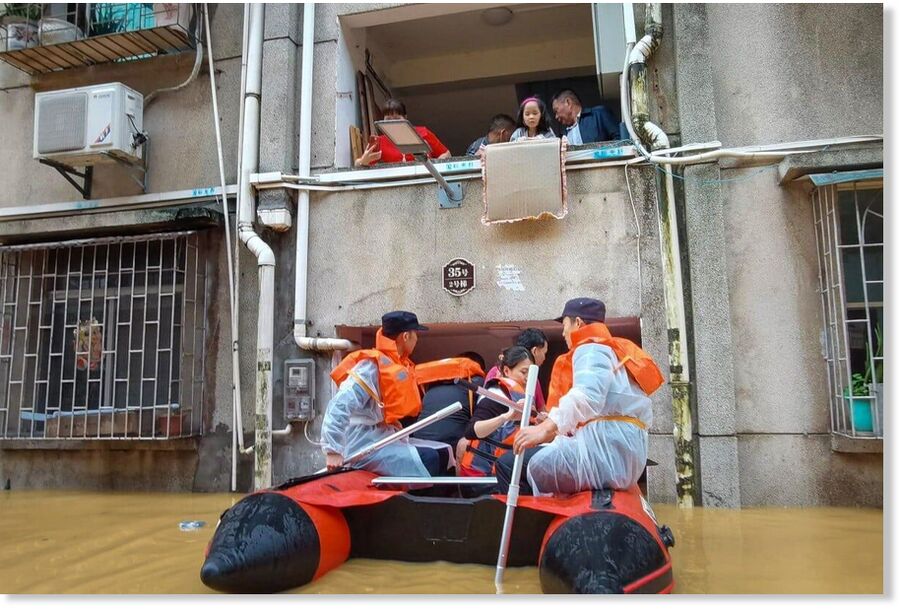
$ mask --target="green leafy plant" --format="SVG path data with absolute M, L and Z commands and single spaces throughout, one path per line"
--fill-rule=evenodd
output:
M 860 373 L 854 373 L 851 378 L 851 386 L 850 388 L 852 391 L 851 395 L 855 397 L 862 397 L 869 396 L 869 384 L 864 375 Z M 845 389 L 845 396 L 847 392 Z
M 872 370 L 873 358 L 879 358 L 883 357 L 883 332 L 880 326 L 876 324 L 875 328 L 876 342 L 876 349 L 873 357 L 871 345 L 867 340 L 866 347 L 866 362 L 865 381 L 867 384 L 873 382 L 878 384 L 883 382 L 883 360 L 879 360 Z
M 125 31 L 125 16 L 124 11 L 113 3 L 99 3 L 92 6 L 91 14 L 90 35 L 96 36 Z
M 17 17 L 23 20 L 36 21 L 40 19 L 42 15 L 42 9 L 40 3 L 5 3 L 0 10 L 0 17 Z

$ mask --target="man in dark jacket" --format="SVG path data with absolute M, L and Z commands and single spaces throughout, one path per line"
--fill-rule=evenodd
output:
M 491 144 L 508 142 L 516 126 L 515 120 L 511 117 L 505 114 L 497 114 L 492 118 L 488 134 L 473 141 L 467 149 L 466 154 L 471 156 L 479 154 L 480 147 Z
M 564 89 L 556 94 L 552 100 L 552 107 L 557 121 L 566 128 L 565 135 L 571 145 L 585 144 L 589 143 L 615 140 L 619 139 L 619 126 L 609 111 L 602 105 L 587 108 L 583 108 L 580 100 L 575 92 L 570 89 Z

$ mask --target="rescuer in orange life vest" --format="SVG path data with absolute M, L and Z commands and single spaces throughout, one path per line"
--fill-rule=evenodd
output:
M 375 348 L 350 353 L 331 373 L 331 377 L 340 387 L 325 411 L 322 427 L 323 450 L 326 456 L 326 467 L 331 471 L 341 468 L 346 457 L 398 431 L 401 418 L 417 416 L 422 407 L 415 373 L 415 366 L 410 357 L 417 343 L 419 331 L 426 331 L 427 327 L 420 325 L 415 314 L 404 311 L 394 311 L 385 314 L 376 336 Z M 409 476 L 424 477 L 443 474 L 452 460 L 452 448 L 447 444 L 412 438 L 407 438 L 388 445 L 356 462 L 352 466 L 387 476 Z
M 562 315 L 563 335 L 570 350 L 556 360 L 552 372 L 547 404 L 550 409 L 547 419 L 540 424 L 522 429 L 513 442 L 514 450 L 506 453 L 496 463 L 499 492 L 507 492 L 513 467 L 514 453 L 524 452 L 527 480 L 522 481 L 521 492 L 537 494 L 568 494 L 591 489 L 611 488 L 624 489 L 636 483 L 646 466 L 648 446 L 648 430 L 652 423 L 652 409 L 649 397 L 665 380 L 653 359 L 630 340 L 611 336 L 605 323 L 605 305 L 596 299 L 577 298 L 567 302 Z

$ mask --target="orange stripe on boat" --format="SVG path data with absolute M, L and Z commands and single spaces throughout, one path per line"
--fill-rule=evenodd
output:
M 343 514 L 339 509 L 331 507 L 324 507 L 301 503 L 302 507 L 313 522 L 317 532 L 319 541 L 319 559 L 318 566 L 313 577 L 314 581 L 326 573 L 344 563 L 348 559 L 351 543 L 349 527 Z
M 378 504 L 404 492 L 400 490 L 381 490 L 372 486 L 371 481 L 378 476 L 371 472 L 360 470 L 354 470 L 324 477 L 286 489 L 277 491 L 296 501 L 311 505 L 339 508 Z
M 623 591 L 626 595 L 634 592 L 647 584 L 671 571 L 672 566 L 670 561 L 658 569 L 623 587 Z M 674 584 L 674 581 L 666 587 L 669 591 Z M 665 593 L 665 589 L 660 593 Z
M 560 497 L 541 496 L 537 497 L 521 495 L 518 500 L 517 506 L 542 512 L 563 516 L 574 516 L 592 511 L 591 505 L 592 495 L 591 491 L 584 491 L 570 496 Z M 494 494 L 493 498 L 504 503 L 506 502 L 507 496 Z
M 538 557 L 537 566 L 540 567 L 543 555 L 546 547 L 549 540 L 559 527 L 567 521 L 571 517 L 567 516 L 557 516 L 549 525 L 544 535 Z

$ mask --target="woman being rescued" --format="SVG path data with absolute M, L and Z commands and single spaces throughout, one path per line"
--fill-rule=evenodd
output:
M 498 403 L 482 395 L 477 401 L 465 432 L 465 438 L 470 440 L 459 462 L 457 472 L 461 476 L 477 477 L 494 475 L 494 464 L 499 457 L 512 448 L 512 443 L 520 425 L 521 413 Z M 498 364 L 501 375 L 485 382 L 485 389 L 517 402 L 524 403 L 525 387 L 529 366 L 534 363 L 532 355 L 529 350 L 521 346 L 513 346 L 502 352 Z M 542 412 L 532 419 L 539 422 L 546 418 L 546 414 Z

